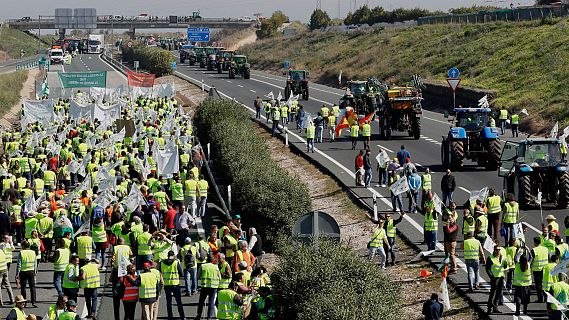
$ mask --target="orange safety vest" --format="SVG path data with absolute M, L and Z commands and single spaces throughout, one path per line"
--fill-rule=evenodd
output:
M 121 280 L 123 283 L 125 287 L 125 291 L 122 300 L 125 301 L 138 301 L 139 289 L 138 287 L 132 285 L 126 278 L 126 276 L 123 276 Z M 138 276 L 134 275 L 133 280 L 137 280 Z

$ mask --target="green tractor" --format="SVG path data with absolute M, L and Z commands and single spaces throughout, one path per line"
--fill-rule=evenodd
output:
M 197 47 L 194 49 L 195 57 L 195 62 L 198 62 L 198 60 L 200 64 L 200 68 L 205 68 L 207 60 L 207 55 L 206 53 L 207 47 Z M 192 65 L 191 55 L 190 58 L 190 65 Z
M 250 79 L 250 65 L 247 61 L 247 57 L 243 55 L 234 55 L 231 59 L 231 64 L 229 68 L 229 78 L 231 79 L 235 79 L 236 74 L 241 76 L 245 79 Z
M 339 106 L 341 109 L 352 108 L 354 112 L 359 115 L 367 115 L 376 110 L 377 110 L 382 101 L 382 97 L 380 93 L 380 83 L 371 78 L 366 81 L 348 81 L 347 85 L 346 92 L 340 100 Z
M 231 58 L 236 54 L 235 51 L 227 50 L 221 50 L 219 54 L 217 56 L 217 70 L 220 75 L 223 72 L 228 70 L 231 63 Z
M 287 80 L 286 85 L 284 90 L 285 94 L 285 99 L 288 100 L 291 94 L 296 95 L 301 95 L 303 100 L 309 100 L 309 94 L 308 81 L 307 79 L 309 72 L 305 70 L 288 70 Z
M 207 70 L 210 71 L 214 71 L 217 67 L 217 58 L 219 54 L 224 48 L 222 47 L 211 47 L 207 49 L 206 50 L 206 60 Z

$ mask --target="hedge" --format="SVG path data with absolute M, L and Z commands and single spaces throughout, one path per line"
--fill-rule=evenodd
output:
M 173 72 L 172 63 L 176 61 L 171 52 L 158 47 L 149 47 L 143 44 L 133 44 L 130 48 L 125 45 L 122 46 L 122 59 L 131 63 L 139 60 L 140 68 L 145 70 L 152 74 L 155 74 L 157 77 L 170 74 Z
M 279 306 L 281 319 L 311 320 L 316 319 L 339 320 L 380 319 L 385 320 L 400 320 L 399 286 L 385 276 L 377 265 L 364 260 L 349 248 L 341 244 L 322 241 L 318 247 L 303 245 L 297 242 L 289 240 L 286 245 L 279 245 L 279 254 L 280 260 L 278 265 L 271 275 L 271 280 L 273 287 L 273 293 Z
M 219 100 L 207 99 L 196 109 L 195 124 L 198 130 L 198 136 L 202 144 L 211 143 L 212 158 L 216 168 L 221 174 L 225 182 L 232 185 L 232 193 L 233 205 L 248 226 L 254 226 L 265 241 L 263 246 L 269 250 L 274 250 L 277 239 L 282 236 L 290 235 L 292 227 L 297 218 L 311 210 L 311 201 L 307 188 L 298 178 L 291 176 L 277 165 L 270 157 L 267 147 L 261 137 L 256 134 L 247 111 L 243 106 L 228 100 Z

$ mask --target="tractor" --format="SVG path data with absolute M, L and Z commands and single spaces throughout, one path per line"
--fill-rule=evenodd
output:
M 243 55 L 234 55 L 231 59 L 231 64 L 229 68 L 229 78 L 231 79 L 235 79 L 236 74 L 241 76 L 245 79 L 250 79 L 250 65 L 247 61 L 247 57 Z
M 520 142 L 507 141 L 504 145 L 500 160 L 498 175 L 504 179 L 504 188 L 506 192 L 514 194 L 519 205 L 524 209 L 539 206 L 543 202 L 555 205 L 559 208 L 567 208 L 569 204 L 569 167 L 565 158 L 563 141 L 555 138 L 528 138 Z
M 348 81 L 346 91 L 344 95 L 340 100 L 339 106 L 341 109 L 352 108 L 354 112 L 359 115 L 368 115 L 376 110 L 381 102 L 380 85 L 376 80 L 371 78 L 366 81 Z
M 183 45 L 179 51 L 180 60 L 180 64 L 186 63 L 184 62 L 189 59 L 189 65 L 191 66 L 195 65 L 196 59 L 196 51 L 201 48 L 196 47 L 192 45 Z
M 210 71 L 214 71 L 217 67 L 217 56 L 219 55 L 220 51 L 224 49 L 223 47 L 209 47 L 211 48 L 206 48 L 206 59 L 207 70 Z
M 231 63 L 231 58 L 234 54 L 235 56 L 235 51 L 225 50 L 221 50 L 218 56 L 217 57 L 217 72 L 220 74 L 224 71 L 228 70 Z
M 462 170 L 465 158 L 471 160 L 484 167 L 488 170 L 497 170 L 500 161 L 501 147 L 498 128 L 489 126 L 491 118 L 491 108 L 454 108 L 455 119 L 449 121 L 454 122 L 449 131 L 448 135 L 442 139 L 441 152 L 442 163 L 445 168 L 451 168 L 454 170 Z M 448 113 L 444 116 L 448 118 Z
M 421 123 L 422 107 L 421 103 L 422 99 L 421 84 L 410 86 L 393 86 L 389 87 L 385 85 L 380 86 L 381 92 L 381 103 L 377 113 L 380 126 L 380 138 L 387 140 L 392 139 L 392 131 L 407 132 L 409 137 L 419 140 L 421 133 Z M 414 78 L 414 83 L 417 81 Z
M 294 95 L 301 95 L 303 100 L 309 100 L 309 90 L 307 77 L 308 77 L 309 72 L 304 70 L 288 70 L 287 80 L 286 85 L 284 91 L 285 95 L 285 99 L 289 99 L 291 93 Z

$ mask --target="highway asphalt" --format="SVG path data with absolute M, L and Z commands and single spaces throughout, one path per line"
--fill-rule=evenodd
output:
M 393 158 L 403 144 L 410 151 L 413 162 L 420 165 L 419 170 L 428 166 L 432 171 L 434 191 L 441 197 L 440 182 L 443 174 L 440 157 L 441 138 L 448 134 L 450 123 L 439 113 L 424 110 L 422 121 L 422 134 L 419 140 L 397 135 L 390 141 L 379 141 L 377 122 L 372 124 L 372 155 L 374 159 L 381 147 Z M 263 97 L 272 91 L 275 96 L 284 89 L 285 78 L 258 71 L 253 71 L 250 79 L 229 79 L 227 73 L 219 74 L 194 66 L 178 63 L 176 74 L 180 77 L 195 83 L 204 83 L 206 88 L 215 87 L 224 97 L 234 99 L 250 108 L 253 113 L 253 100 L 258 96 Z M 316 144 L 316 152 L 307 155 L 327 169 L 329 173 L 346 185 L 356 196 L 371 208 L 373 203 L 372 197 L 376 194 L 380 211 L 390 211 L 389 189 L 376 187 L 378 175 L 375 171 L 371 188 L 356 187 L 353 171 L 353 163 L 358 151 L 351 150 L 351 143 L 346 132 L 337 142 L 328 143 L 324 133 L 325 143 Z M 454 172 L 457 184 L 455 200 L 459 206 L 468 201 L 469 190 L 478 190 L 484 187 L 494 188 L 501 193 L 503 186 L 503 180 L 497 176 L 497 171 L 487 171 L 474 166 L 467 166 L 463 172 Z M 315 116 L 324 103 L 329 106 L 338 102 L 344 91 L 322 85 L 310 83 L 310 97 L 308 101 L 300 101 L 306 110 Z M 419 214 L 407 214 L 398 231 L 403 234 L 421 250 L 426 250 L 426 246 L 421 244 L 423 240 L 422 230 L 423 216 Z M 538 235 L 541 227 L 541 217 L 539 209 L 520 212 L 521 220 L 531 225 L 525 239 L 530 239 Z M 305 152 L 305 134 L 297 131 L 294 124 L 289 124 L 289 142 L 293 147 Z M 468 289 L 465 267 L 461 262 L 459 274 L 449 276 L 460 291 Z M 545 305 L 532 303 L 530 307 L 530 314 L 522 319 L 535 319 L 546 318 Z M 471 300 L 485 310 L 489 286 L 483 285 L 483 293 L 468 294 Z M 567 210 L 544 209 L 543 215 L 552 214 L 556 216 L 563 232 L 563 221 Z M 514 309 L 513 304 L 508 303 L 500 309 L 508 315 L 498 316 L 493 315 L 492 319 L 510 319 Z M 445 257 L 440 245 L 439 250 L 431 258 L 433 262 L 438 263 Z M 438 238 L 442 245 L 442 223 L 439 223 Z M 510 140 L 512 135 L 508 132 L 502 139 Z M 407 211 L 407 199 L 404 199 L 404 207 Z M 532 302 L 537 299 L 533 290 Z M 363 148 L 363 144 L 359 142 L 357 149 Z M 483 269 L 480 274 L 487 279 Z M 462 258 L 462 250 L 457 251 Z M 459 225 L 463 225 L 461 216 Z M 506 299 L 513 298 L 505 294 Z M 425 293 L 425 299 L 430 294 Z

